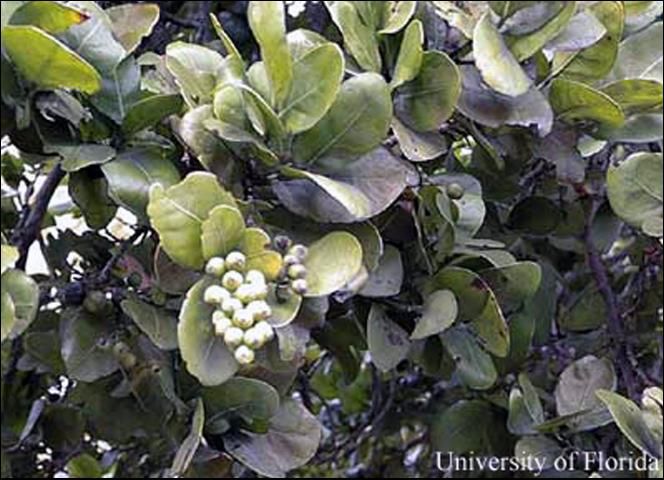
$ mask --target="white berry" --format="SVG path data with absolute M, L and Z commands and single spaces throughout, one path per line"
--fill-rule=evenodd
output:
M 245 279 L 247 283 L 255 284 L 260 285 L 265 285 L 266 281 L 264 274 L 258 270 L 251 270 L 246 273 Z
M 299 258 L 294 255 L 290 254 L 288 254 L 283 257 L 283 262 L 286 267 L 290 267 L 292 265 L 299 264 L 300 262 Z
M 287 273 L 290 278 L 293 279 L 303 278 L 305 277 L 307 272 L 306 267 L 303 266 L 305 265 L 299 264 L 294 264 L 296 265 L 291 265 L 288 269 Z
M 234 293 L 234 296 L 244 304 L 249 303 L 253 298 L 253 288 L 251 284 L 244 284 L 240 285 Z
M 255 354 L 252 349 L 245 345 L 240 345 L 235 351 L 234 355 L 237 362 L 242 365 L 247 365 L 253 362 L 255 358 Z
M 256 349 L 262 347 L 264 343 L 264 336 L 262 330 L 252 327 L 244 332 L 243 343 L 252 349 Z
M 222 310 L 228 315 L 231 316 L 238 310 L 243 308 L 242 302 L 236 298 L 231 297 L 223 301 L 221 305 Z
M 233 316 L 233 324 L 238 327 L 244 329 L 250 328 L 254 322 L 254 316 L 252 312 L 247 309 L 240 309 L 236 310 Z
M 253 327 L 260 332 L 263 337 L 263 343 L 266 343 L 274 338 L 274 330 L 271 324 L 266 321 L 260 321 Z
M 213 257 L 208 260 L 206 265 L 205 270 L 207 274 L 212 275 L 216 277 L 220 277 L 224 274 L 225 270 L 225 260 L 221 257 Z
M 300 278 L 295 280 L 291 283 L 291 287 L 294 292 L 300 295 L 306 294 L 308 287 L 307 283 L 305 279 Z
M 308 248 L 305 246 L 300 244 L 296 244 L 289 249 L 288 254 L 292 255 L 298 258 L 299 261 L 302 262 L 304 261 L 308 253 Z
M 207 287 L 204 293 L 204 302 L 211 304 L 220 304 L 227 299 L 230 298 L 230 293 L 224 288 L 218 285 L 212 285 Z
M 222 280 L 222 284 L 227 290 L 234 291 L 242 284 L 244 279 L 241 273 L 234 270 L 232 270 L 225 273 Z
M 223 336 L 228 329 L 232 326 L 232 322 L 224 312 L 219 310 L 217 310 L 213 313 L 212 320 L 215 330 L 215 334 L 218 336 Z
M 243 270 L 246 266 L 246 257 L 242 252 L 235 251 L 228 254 L 225 260 L 226 264 L 229 269 L 239 270 Z
M 256 300 L 248 303 L 247 310 L 252 312 L 256 320 L 265 320 L 269 318 L 272 314 L 272 310 L 268 303 L 263 300 Z
M 243 330 L 237 327 L 231 326 L 225 332 L 224 336 L 224 340 L 226 344 L 229 348 L 234 348 L 238 346 L 242 343 L 244 334 Z

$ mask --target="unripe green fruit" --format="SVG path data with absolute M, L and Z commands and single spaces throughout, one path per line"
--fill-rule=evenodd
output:
M 265 320 L 269 318 L 272 314 L 272 310 L 268 303 L 263 300 L 254 300 L 247 305 L 246 309 L 251 312 L 256 320 Z
M 290 254 L 288 254 L 283 257 L 283 262 L 285 266 L 287 268 L 293 265 L 301 263 L 297 256 Z
M 252 349 L 245 345 L 240 345 L 235 351 L 234 355 L 237 362 L 241 365 L 247 365 L 253 362 L 255 358 L 255 354 Z
M 230 298 L 230 292 L 224 288 L 218 285 L 212 285 L 207 287 L 204 293 L 204 301 L 209 304 L 219 305 L 223 303 L 226 299 Z
M 225 332 L 224 337 L 224 341 L 229 348 L 234 348 L 238 346 L 242 343 L 244 334 L 243 330 L 237 327 L 231 326 Z
M 231 298 L 225 299 L 221 306 L 222 311 L 228 315 L 228 316 L 232 316 L 236 310 L 242 309 L 243 305 L 241 301 L 236 298 Z
M 235 251 L 228 254 L 225 260 L 227 268 L 234 270 L 238 270 L 241 271 L 245 269 L 246 265 L 246 257 L 242 252 Z
M 252 312 L 247 309 L 241 309 L 234 312 L 233 318 L 233 324 L 237 327 L 244 329 L 250 328 L 254 323 L 254 316 L 253 312 Z
M 295 245 L 289 249 L 288 254 L 294 256 L 298 258 L 299 262 L 303 262 L 305 260 L 308 253 L 308 248 L 305 246 L 301 244 L 297 244 Z
M 260 332 L 264 339 L 263 344 L 273 339 L 275 334 L 274 329 L 271 324 L 266 321 L 259 321 L 253 328 L 257 329 Z
M 266 280 L 264 275 L 261 271 L 257 270 L 251 270 L 246 273 L 245 280 L 248 283 L 260 285 L 266 284 Z
M 225 266 L 225 260 L 221 257 L 214 257 L 209 259 L 206 265 L 205 270 L 207 274 L 217 277 L 221 277 L 224 273 L 226 269 Z
M 108 305 L 108 301 L 105 294 L 99 290 L 95 290 L 89 292 L 86 296 L 83 303 L 83 307 L 89 312 L 93 314 L 98 314 L 104 311 Z
M 252 327 L 244 332 L 243 343 L 249 347 L 253 349 L 257 349 L 263 346 L 264 342 L 263 341 L 264 335 L 263 337 L 262 331 L 254 327 Z
M 228 329 L 232 326 L 232 321 L 223 311 L 219 310 L 214 311 L 212 316 L 212 320 L 215 330 L 215 334 L 218 336 L 223 336 Z
M 465 188 L 458 183 L 454 182 L 449 184 L 448 184 L 446 188 L 446 192 L 449 198 L 455 200 L 461 199 L 465 192 Z
M 291 283 L 291 287 L 294 292 L 300 295 L 305 295 L 303 294 L 307 293 L 308 287 L 306 280 L 301 278 L 295 280 Z
M 241 273 L 234 270 L 230 270 L 224 274 L 222 281 L 222 285 L 227 289 L 231 291 L 234 291 L 243 284 L 244 279 Z M 228 260 L 227 265 L 228 267 Z
M 303 278 L 306 276 L 307 270 L 305 266 L 301 264 L 294 264 L 296 265 L 291 265 L 288 269 L 288 274 L 289 278 L 294 279 Z
M 131 370 L 136 366 L 137 362 L 137 356 L 130 352 L 125 352 L 118 357 L 118 361 L 122 367 L 126 370 Z

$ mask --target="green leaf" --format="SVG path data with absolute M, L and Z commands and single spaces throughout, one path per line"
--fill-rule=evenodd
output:
M 161 120 L 173 114 L 179 113 L 182 108 L 183 101 L 181 95 L 165 94 L 158 94 L 149 96 L 140 100 L 132 105 L 128 110 L 122 122 L 122 130 L 126 136 L 130 136 L 144 129 L 152 126 Z
M 441 339 L 445 348 L 449 353 L 456 364 L 456 372 L 461 382 L 469 388 L 477 390 L 485 390 L 491 388 L 497 379 L 497 373 L 491 356 L 483 350 L 473 336 L 465 330 L 460 328 L 452 328 L 447 330 L 441 335 Z
M 114 36 L 124 48 L 128 54 L 133 52 L 140 44 L 143 38 L 148 36 L 152 31 L 159 19 L 160 12 L 158 4 L 143 3 L 139 4 L 125 4 L 113 6 L 105 10 L 109 18 Z
M 433 420 L 431 431 L 431 442 L 436 451 L 451 452 L 460 455 L 473 452 L 491 451 L 488 443 L 496 430 L 504 429 L 504 419 L 496 415 L 490 403 L 478 399 L 473 400 L 460 400 L 455 403 L 436 416 Z
M 214 282 L 209 278 L 202 278 L 188 292 L 179 315 L 178 332 L 178 341 L 181 355 L 186 365 L 187 370 L 205 386 L 214 386 L 224 383 L 236 373 L 238 366 L 232 353 L 225 344 L 223 338 L 215 335 L 211 318 L 215 307 L 204 302 L 203 295 L 206 288 Z
M 255 423 L 258 427 L 266 425 L 277 412 L 280 404 L 279 394 L 275 388 L 263 381 L 251 378 L 233 377 L 223 384 L 215 387 L 203 388 L 202 396 L 207 414 L 206 431 L 214 433 L 216 423 L 222 420 L 230 420 L 236 418 L 242 419 L 250 426 Z
M 4 274 L 8 269 L 13 268 L 20 255 L 17 248 L 13 246 L 9 245 L 2 244 L 0 247 L 1 251 L 1 269 L 0 274 Z
M 203 430 L 205 423 L 205 409 L 202 399 L 198 398 L 196 401 L 196 406 L 192 420 L 191 429 L 180 445 L 175 455 L 171 466 L 168 472 L 170 477 L 174 478 L 181 477 L 187 470 L 191 464 L 195 454 L 199 447 L 203 439 Z
M 604 26 L 590 10 L 583 10 L 573 16 L 563 30 L 545 45 L 545 50 L 549 52 L 566 52 L 575 51 L 587 48 L 596 43 L 606 34 L 606 29 Z
M 133 57 L 128 57 L 121 62 L 103 77 L 101 90 L 91 99 L 96 108 L 121 125 L 132 103 L 139 99 L 140 94 L 141 74 L 140 69 L 136 61 Z
M 612 81 L 626 79 L 637 79 L 663 81 L 663 67 L 664 63 L 663 44 L 663 21 L 654 23 L 645 29 L 628 37 L 620 43 L 617 58 L 612 70 L 606 78 L 607 81 Z
M 374 149 L 386 137 L 392 116 L 392 103 L 388 86 L 380 75 L 369 73 L 364 73 L 351 78 L 344 82 L 334 102 L 328 111 L 314 127 L 294 138 L 293 152 L 296 162 L 309 163 L 319 162 L 328 157 L 334 159 L 354 159 Z
M 384 12 L 384 17 L 382 27 L 378 33 L 385 34 L 393 34 L 398 32 L 404 28 L 414 14 L 417 6 L 417 1 L 391 1 L 387 3 Z
M 368 218 L 371 213 L 371 207 L 369 199 L 357 188 L 351 184 L 338 181 L 323 175 L 316 174 L 302 170 L 289 168 L 282 171 L 292 178 L 298 178 L 307 179 L 315 183 L 344 208 L 351 217 L 359 219 Z
M 518 307 L 529 298 L 536 294 L 539 287 L 542 275 L 540 266 L 536 263 L 531 261 L 515 262 L 509 265 L 482 270 L 480 274 L 496 295 L 501 305 L 510 311 L 512 307 Z
M 158 347 L 165 350 L 171 350 L 177 348 L 178 344 L 177 331 L 177 318 L 165 309 L 157 307 L 141 300 L 135 295 L 129 295 L 129 297 L 121 302 L 121 307 L 124 313 L 132 319 L 136 324 L 150 339 Z
M 606 94 L 582 83 L 570 80 L 556 79 L 552 83 L 549 95 L 549 100 L 557 118 L 567 123 L 576 123 L 580 121 L 591 121 L 603 127 L 610 128 L 619 128 L 625 121 L 624 114 L 619 104 Z
M 457 106 L 460 112 L 475 121 L 489 127 L 496 128 L 506 125 L 514 125 L 526 127 L 536 126 L 540 136 L 545 136 L 551 131 L 553 123 L 553 112 L 546 97 L 536 88 L 532 87 L 523 94 L 515 97 L 507 96 L 486 88 L 482 83 L 480 74 L 477 69 L 469 65 L 463 65 L 460 69 L 462 76 L 463 87 Z
M 168 69 L 175 78 L 188 105 L 193 108 L 200 104 L 211 103 L 213 93 L 219 78 L 223 57 L 215 51 L 199 45 L 176 41 L 166 46 L 166 65 Z
M 100 229 L 105 227 L 113 218 L 117 210 L 117 206 L 112 200 L 108 194 L 108 183 L 103 175 L 98 169 L 86 169 L 70 173 L 68 183 L 69 193 L 75 203 L 83 214 L 87 225 L 93 229 Z
M 553 468 L 555 460 L 564 454 L 562 447 L 556 441 L 542 435 L 522 437 L 518 440 L 514 448 L 514 453 L 517 458 L 521 459 L 538 458 L 543 462 L 543 469 L 547 470 Z M 527 460 L 524 460 L 522 464 L 527 469 Z
M 390 83 L 390 88 L 394 89 L 405 83 L 414 79 L 419 72 L 422 63 L 424 35 L 422 24 L 419 20 L 413 20 L 406 29 L 404 33 L 396 63 Z
M 563 5 L 555 14 L 548 19 L 546 23 L 532 32 L 522 35 L 512 37 L 508 40 L 509 48 L 517 61 L 522 61 L 531 57 L 543 48 L 549 40 L 553 39 L 557 35 L 562 32 L 574 14 L 576 9 L 576 2 L 572 1 L 566 1 Z
M 495 295 L 491 289 L 481 277 L 472 271 L 456 267 L 447 267 L 436 274 L 432 281 L 432 289 L 448 289 L 452 291 L 458 300 L 459 310 L 459 319 L 470 322 L 471 326 L 483 341 L 486 348 L 495 355 L 501 357 L 506 356 L 509 350 L 509 334 L 507 324 Z
M 208 118 L 203 121 L 204 127 L 209 131 L 214 132 L 220 139 L 231 143 L 248 144 L 253 150 L 257 158 L 261 159 L 267 166 L 273 166 L 279 163 L 279 160 L 275 153 L 267 146 L 259 136 L 249 131 L 237 127 L 232 124 L 221 121 L 214 118 Z
M 334 197 L 319 185 L 321 179 L 317 178 L 316 184 L 310 179 L 299 179 L 275 182 L 273 189 L 283 204 L 294 213 L 311 218 L 320 222 L 345 223 L 355 222 L 374 216 L 388 208 L 399 196 L 415 177 L 412 168 L 406 163 L 397 158 L 384 148 L 378 148 L 347 166 L 342 163 L 337 167 L 329 169 L 325 177 L 347 187 L 334 186 L 337 192 Z M 351 199 L 356 205 L 350 208 L 340 203 L 337 197 Z M 364 208 L 365 203 L 355 192 L 361 193 L 369 202 L 369 209 Z M 363 216 L 355 216 L 363 211 L 365 212 Z M 326 189 L 331 187 L 327 184 Z
M 1 291 L 1 320 L 0 341 L 4 341 L 8 336 L 15 324 L 16 319 L 13 302 L 9 293 L 3 287 Z
M 570 420 L 569 425 L 577 431 L 588 430 L 604 425 L 611 421 L 603 413 L 604 407 L 595 394 L 598 390 L 616 390 L 617 379 L 612 362 L 607 359 L 600 359 L 589 354 L 569 365 L 561 374 L 555 390 L 556 409 L 559 416 L 565 416 L 587 411 L 595 415 L 589 416 L 580 416 Z
M 289 471 L 305 465 L 316 453 L 322 434 L 322 429 L 316 418 L 296 401 L 291 399 L 285 399 L 276 414 L 272 417 L 268 432 L 262 435 L 251 433 L 224 437 L 224 445 L 227 450 L 234 458 L 259 474 L 267 477 L 280 478 L 285 478 Z
M 422 162 L 432 160 L 438 157 L 448 150 L 448 143 L 445 137 L 438 132 L 418 132 L 411 129 L 402 123 L 395 117 L 393 117 L 391 127 L 398 141 L 402 152 L 410 161 L 417 162 Z
M 38 28 L 48 33 L 55 34 L 63 32 L 73 25 L 75 25 L 87 20 L 88 16 L 83 12 L 73 7 L 53 1 L 30 1 L 26 2 L 16 2 L 21 4 L 13 13 L 9 19 L 9 25 L 30 25 Z
M 255 269 L 261 271 L 269 281 L 275 281 L 281 271 L 283 264 L 282 256 L 277 252 L 270 249 L 271 241 L 270 237 L 263 229 L 252 227 L 244 230 L 244 236 L 240 245 L 240 250 L 247 256 L 246 265 L 246 270 Z
M 620 105 L 625 115 L 629 115 L 639 113 L 648 113 L 652 112 L 661 113 L 663 97 L 663 90 L 662 83 L 652 80 L 632 79 L 616 81 L 601 88 L 601 91 L 609 96 Z
M 129 209 L 140 218 L 145 219 L 149 198 L 149 192 L 152 185 L 159 184 L 164 188 L 170 187 L 179 181 L 179 173 L 171 161 L 163 156 L 159 149 L 148 147 L 136 147 L 118 154 L 115 159 L 102 165 L 102 170 L 108 183 L 110 196 L 119 204 Z
M 288 97 L 294 77 L 294 71 L 290 54 L 286 40 L 286 31 L 284 6 L 282 1 L 251 1 L 248 6 L 247 15 L 249 25 L 261 51 L 261 55 L 268 76 L 273 97 L 269 100 L 273 106 L 282 106 Z
M 312 297 L 326 296 L 338 290 L 348 283 L 360 270 L 362 266 L 362 248 L 360 243 L 352 234 L 341 231 L 337 231 L 328 234 L 319 240 L 310 245 L 308 254 L 304 264 L 307 269 L 307 276 L 308 290 L 305 296 Z M 334 262 L 330 262 L 331 257 L 338 260 Z
M 279 116 L 288 130 L 295 134 L 305 131 L 312 127 L 322 118 L 332 105 L 338 93 L 343 76 L 344 64 L 343 55 L 339 47 L 332 43 L 328 43 L 314 48 L 293 63 L 293 76 L 292 87 L 288 96 L 279 112 Z
M 86 453 L 84 453 L 76 456 L 67 462 L 66 469 L 70 478 L 102 478 L 103 472 L 98 460 Z M 33 2 L 37 4 L 41 2 Z
M 558 206 L 546 197 L 533 196 L 525 199 L 513 206 L 509 214 L 509 218 L 507 223 L 510 228 L 516 231 L 537 235 L 545 235 L 555 230 L 562 220 L 562 214 Z
M 62 158 L 62 167 L 65 171 L 70 172 L 78 171 L 88 166 L 102 164 L 107 162 L 114 158 L 116 154 L 116 150 L 109 146 L 98 144 L 86 144 L 83 143 L 74 145 L 51 145 L 49 148 L 58 153 Z
M 518 381 L 523 395 L 524 403 L 528 412 L 536 425 L 542 423 L 545 419 L 544 409 L 538 394 L 534 386 L 526 373 L 520 373 L 518 376 Z
M 267 301 L 272 310 L 272 315 L 267 321 L 276 328 L 287 326 L 296 318 L 300 310 L 303 300 L 301 295 L 294 294 L 290 295 L 286 301 L 277 298 L 276 293 L 276 287 L 270 287 L 269 289 Z
M 591 5 L 589 9 L 605 27 L 606 33 L 599 41 L 587 48 L 577 52 L 560 52 L 554 56 L 552 68 L 554 72 L 562 72 L 562 76 L 569 79 L 581 81 L 589 81 L 603 78 L 610 72 L 617 58 L 619 42 L 622 36 L 624 23 L 624 10 L 623 3 L 618 1 L 604 1 Z
M 102 348 L 102 343 L 110 344 L 112 340 L 113 325 L 100 318 L 95 317 L 82 308 L 65 311 L 60 322 L 60 329 L 61 355 L 67 370 L 67 374 L 70 378 L 84 382 L 92 382 L 109 375 L 118 369 L 119 365 L 113 353 L 107 348 Z
M 301 28 L 287 33 L 287 41 L 293 60 L 297 60 L 315 48 L 324 44 L 328 43 L 328 41 L 325 37 L 314 31 Z
M 403 264 L 399 250 L 395 247 L 391 245 L 386 245 L 383 254 L 379 260 L 378 266 L 370 273 L 367 281 L 359 292 L 360 295 L 371 298 L 376 297 L 385 297 L 397 295 L 400 292 L 404 277 L 404 269 Z M 363 249 L 366 265 L 367 248 L 363 245 Z
M 13 269 L 8 269 L 2 276 L 2 290 L 8 294 L 11 300 L 14 319 L 12 327 L 8 335 L 10 339 L 16 338 L 24 332 L 36 318 L 39 307 L 39 288 L 36 282 L 28 275 L 21 270 Z M 3 308 L 10 308 L 6 306 Z
M 599 390 L 594 393 L 609 410 L 613 419 L 622 432 L 629 440 L 633 444 L 646 454 L 661 461 L 662 457 L 662 443 L 653 434 L 645 421 L 643 413 L 635 403 L 628 399 L 611 391 L 605 390 Z
M 655 219 L 661 219 L 663 210 L 662 196 L 663 162 L 661 153 L 636 152 L 628 157 L 617 166 L 611 165 L 607 173 L 607 194 L 613 211 L 622 219 L 634 226 L 642 228 L 649 224 Z
M 367 71 L 376 72 L 381 72 L 382 63 L 375 31 L 363 22 L 353 2 L 347 1 L 325 2 L 335 25 L 341 30 L 344 41 L 344 45 L 346 49 L 357 62 L 360 67 Z
M 367 340 L 368 348 L 371 354 L 371 360 L 377 368 L 384 372 L 392 370 L 402 361 L 407 357 L 411 344 L 407 332 L 387 316 L 382 306 L 375 303 L 371 307 L 367 321 Z
M 161 244 L 165 252 L 175 261 L 182 265 L 195 269 L 202 269 L 204 262 L 201 239 L 202 225 L 211 210 L 218 205 L 226 205 L 237 208 L 234 198 L 220 186 L 215 176 L 211 174 L 202 172 L 192 172 L 183 181 L 166 189 L 161 184 L 155 184 L 150 188 L 147 212 L 153 227 L 160 235 Z
M 213 257 L 226 255 L 236 248 L 237 248 L 244 236 L 245 228 L 244 218 L 238 209 L 225 205 L 220 205 L 215 207 L 209 212 L 209 216 L 203 222 L 201 226 L 202 235 L 201 240 L 203 257 L 207 260 Z
M 424 304 L 422 317 L 417 322 L 415 330 L 411 333 L 411 339 L 416 340 L 424 338 L 441 333 L 451 326 L 457 318 L 458 308 L 456 298 L 453 292 L 449 290 L 439 290 L 430 294 L 426 299 Z
M 232 153 L 219 137 L 219 136 L 205 128 L 205 121 L 214 119 L 213 110 L 211 105 L 203 105 L 188 111 L 182 118 L 177 129 L 182 139 L 195 155 L 205 168 L 218 174 L 223 178 L 228 178 L 234 164 Z
M 428 51 L 423 54 L 420 70 L 415 79 L 403 85 L 396 90 L 394 102 L 395 115 L 408 126 L 417 131 L 429 131 L 438 129 L 442 123 L 452 115 L 461 91 L 461 80 L 459 71 L 456 65 L 445 53 L 436 51 Z
M 286 135 L 285 126 L 274 110 L 256 90 L 244 84 L 239 84 L 238 87 L 242 89 L 247 103 L 247 113 L 254 129 L 261 135 L 270 137 L 274 140 L 281 141 Z
M 239 60 L 243 65 L 244 63 L 242 56 L 230 37 L 224 30 L 221 24 L 217 18 L 214 13 L 210 13 L 210 20 L 217 35 L 221 41 L 225 49 L 228 56 L 234 57 Z
M 23 76 L 29 81 L 43 88 L 49 89 L 60 88 L 69 88 L 91 94 L 101 89 L 101 78 L 98 72 L 87 62 L 64 44 L 40 30 L 31 26 L 7 26 L 2 28 L 2 39 L 3 47 L 12 62 Z
M 477 23 L 473 32 L 473 52 L 475 59 L 475 63 L 481 74 L 484 81 L 492 88 L 498 92 L 513 97 L 522 95 L 528 91 L 532 83 L 506 45 L 500 34 L 492 22 L 488 12 Z

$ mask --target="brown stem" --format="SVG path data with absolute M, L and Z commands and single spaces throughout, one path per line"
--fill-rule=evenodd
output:
M 26 264 L 28 251 L 33 242 L 37 239 L 41 230 L 41 226 L 49 204 L 52 197 L 57 187 L 66 174 L 59 163 L 57 164 L 48 175 L 37 195 L 33 205 L 30 209 L 28 214 L 21 226 L 14 231 L 12 238 L 12 242 L 19 250 L 19 258 L 16 264 L 17 268 L 24 269 Z
M 593 200 L 587 220 L 584 236 L 588 264 L 598 290 L 602 297 L 607 308 L 607 317 L 608 329 L 615 348 L 616 361 L 619 373 L 625 385 L 628 395 L 635 400 L 638 396 L 634 373 L 631 368 L 626 344 L 619 303 L 611 285 L 607 270 L 598 251 L 595 246 L 592 234 L 592 224 L 600 204 L 597 200 Z

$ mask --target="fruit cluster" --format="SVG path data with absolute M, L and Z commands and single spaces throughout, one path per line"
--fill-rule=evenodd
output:
M 281 282 L 281 286 L 299 295 L 304 295 L 307 291 L 308 286 L 306 278 L 307 272 L 306 268 L 303 263 L 309 251 L 306 246 L 299 244 L 292 245 L 290 239 L 282 236 L 275 237 L 275 246 L 284 253 L 283 259 L 284 269 L 280 276 Z M 288 295 L 277 295 L 280 297 Z
M 254 351 L 269 342 L 274 336 L 274 329 L 267 320 L 273 315 L 271 308 L 266 301 L 268 293 L 268 287 L 264 274 L 257 270 L 246 271 L 246 256 L 240 252 L 235 251 L 228 254 L 226 258 L 214 257 L 209 260 L 206 266 L 206 273 L 221 280 L 221 285 L 210 285 L 204 292 L 204 301 L 216 307 L 212 317 L 215 334 L 223 337 L 225 343 L 232 350 L 237 361 L 243 365 L 252 363 L 255 357 Z

